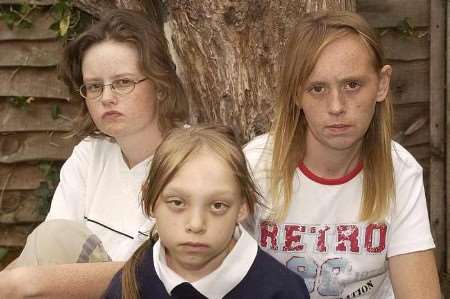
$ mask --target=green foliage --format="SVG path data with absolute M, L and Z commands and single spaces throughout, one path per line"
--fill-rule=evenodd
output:
M 56 104 L 52 106 L 52 108 L 51 115 L 54 120 L 58 119 L 60 117 L 61 113 L 61 109 L 59 105 Z
M 58 0 L 50 9 L 50 13 L 55 20 L 55 22 L 49 28 L 57 32 L 58 36 L 64 38 L 68 37 L 71 29 L 76 28 L 80 20 L 80 10 L 73 9 L 72 0 Z
M 8 102 L 13 106 L 22 110 L 27 110 L 29 109 L 29 105 L 32 100 L 30 99 L 33 99 L 28 97 L 22 96 L 12 96 L 7 98 Z
M 6 257 L 9 252 L 9 249 L 4 247 L 0 247 L 0 261 Z
M 396 27 L 396 31 L 406 36 L 414 36 L 414 26 L 411 25 L 410 18 L 406 17 L 399 21 L 399 22 Z
M 36 6 L 25 3 L 18 5 L 6 5 L 0 6 L 0 19 L 4 21 L 11 30 L 15 27 L 22 28 L 28 28 L 32 27 L 32 21 L 28 18 L 30 13 L 36 8 Z
M 39 213 L 42 215 L 46 215 L 49 211 L 52 198 L 57 185 L 59 181 L 59 175 L 61 166 L 61 162 L 49 161 L 41 161 L 39 164 L 39 168 L 45 178 L 45 181 L 40 183 L 39 188 L 35 191 L 39 199 L 40 197 L 41 203 L 39 209 Z

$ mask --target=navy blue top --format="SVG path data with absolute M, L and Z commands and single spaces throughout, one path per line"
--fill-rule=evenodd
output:
M 241 282 L 224 297 L 224 299 L 248 298 L 269 299 L 309 299 L 309 293 L 303 280 L 300 276 L 288 269 L 258 247 L 258 251 L 255 260 L 246 275 Z M 153 260 L 153 251 L 150 247 L 144 254 L 137 268 L 136 273 L 137 284 L 142 298 L 166 299 L 167 298 L 202 298 L 196 297 L 191 294 L 181 297 L 168 294 L 163 284 L 159 278 L 155 270 Z M 121 295 L 122 271 L 119 271 L 113 278 L 109 286 L 104 295 L 105 299 L 121 299 Z

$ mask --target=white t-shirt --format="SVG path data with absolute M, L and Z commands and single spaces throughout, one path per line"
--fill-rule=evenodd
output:
M 146 237 L 147 228 L 151 227 L 151 223 L 144 215 L 139 202 L 141 187 L 148 173 L 151 159 L 146 159 L 130 169 L 125 162 L 118 144 L 109 140 L 88 137 L 75 147 L 72 154 L 62 167 L 60 175 L 60 182 L 54 194 L 49 214 L 46 219 L 68 219 L 83 223 L 101 240 L 105 249 L 113 261 L 126 261 Z
M 293 180 L 292 200 L 287 217 L 284 222 L 275 224 L 266 222 L 267 212 L 261 210 L 257 216 L 254 235 L 263 249 L 289 268 L 304 278 L 312 299 L 327 298 L 394 298 L 387 267 L 387 258 L 401 254 L 433 248 L 434 244 L 430 231 L 421 167 L 408 151 L 393 141 L 392 152 L 395 172 L 396 198 L 384 223 L 366 223 L 358 220 L 362 193 L 363 172 L 362 167 L 355 169 L 351 175 L 335 180 L 320 179 L 303 166 L 297 168 Z M 270 198 L 269 194 L 271 155 L 270 146 L 266 147 L 268 134 L 253 139 L 244 149 L 255 179 L 270 208 Z

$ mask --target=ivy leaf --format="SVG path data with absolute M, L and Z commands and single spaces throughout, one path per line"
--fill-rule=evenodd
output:
M 5 258 L 9 251 L 7 248 L 1 247 L 0 248 L 0 259 L 1 261 L 4 257 Z
M 70 25 L 70 21 L 71 15 L 69 10 L 60 21 L 59 24 L 59 28 L 60 36 L 65 36 L 67 33 Z
M 53 119 L 54 120 L 58 119 L 58 118 L 61 114 L 61 109 L 59 105 L 54 105 L 52 106 L 51 115 Z

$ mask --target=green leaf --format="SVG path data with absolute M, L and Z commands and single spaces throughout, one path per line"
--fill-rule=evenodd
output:
M 55 120 L 59 118 L 57 117 L 59 117 L 61 113 L 61 109 L 59 105 L 56 104 L 52 106 L 52 110 L 51 112 L 52 118 Z
M 0 247 L 0 260 L 1 260 L 6 257 L 9 251 L 9 249 L 8 248 Z
M 65 14 L 63 18 L 61 20 L 59 24 L 59 28 L 60 36 L 64 36 L 67 34 L 70 24 L 70 16 L 71 18 L 70 10 L 69 12 Z

